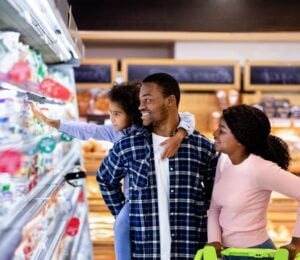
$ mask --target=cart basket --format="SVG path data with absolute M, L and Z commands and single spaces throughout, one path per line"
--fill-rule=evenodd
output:
M 289 254 L 287 249 L 282 248 L 276 249 L 278 250 L 272 249 L 250 248 L 228 248 L 221 251 L 221 255 L 224 256 L 238 256 L 251 257 L 259 259 L 264 258 L 274 258 L 274 260 L 288 260 L 288 256 Z M 214 247 L 212 246 L 206 246 L 202 249 L 198 250 L 194 258 L 194 260 L 217 260 L 218 258 Z M 300 253 L 298 253 L 295 258 L 296 260 L 300 260 Z

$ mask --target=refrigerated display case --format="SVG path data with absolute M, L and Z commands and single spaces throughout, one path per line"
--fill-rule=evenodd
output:
M 25 92 L 26 84 L 17 84 L 1 79 L 0 84 L 0 102 L 2 106 L 0 118 L 1 123 L 0 154 L 1 152 L 0 167 L 0 250 L 10 259 L 52 259 L 56 254 L 58 259 L 66 259 L 63 255 L 74 256 L 67 259 L 75 259 L 80 249 L 80 237 L 89 237 L 89 230 L 86 226 L 88 212 L 86 198 L 85 182 L 81 180 L 74 180 L 81 183 L 73 185 L 66 181 L 66 177 L 71 171 L 73 175 L 79 172 L 81 158 L 79 141 L 51 129 L 43 125 L 34 118 L 29 106 L 32 101 L 41 108 L 45 108 L 58 114 L 62 117 L 71 114 L 78 116 L 76 102 L 66 102 L 39 95 L 31 91 Z M 83 252 L 89 253 L 86 259 L 91 259 L 91 242 Z M 77 221 L 77 227 L 72 226 L 72 219 Z M 85 177 L 82 173 L 79 177 Z
M 49 0 L 42 4 L 37 1 L 20 1 L 6 0 L 1 2 L 0 35 L 0 243 L 1 259 L 93 259 L 92 247 L 89 230 L 88 219 L 88 208 L 86 194 L 85 174 L 81 169 L 82 159 L 79 141 L 39 122 L 34 116 L 30 108 L 32 103 L 49 116 L 70 120 L 79 120 L 74 79 L 73 65 L 79 62 L 78 52 L 58 11 L 53 0 Z

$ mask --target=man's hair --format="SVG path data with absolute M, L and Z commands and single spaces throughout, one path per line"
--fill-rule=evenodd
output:
M 180 90 L 179 85 L 176 79 L 170 75 L 166 73 L 155 73 L 146 77 L 143 81 L 143 83 L 154 83 L 158 85 L 161 88 L 163 96 L 166 98 L 172 95 L 174 95 L 176 99 L 176 103 L 177 107 L 179 106 L 180 98 Z
M 126 82 L 119 84 L 115 84 L 109 92 L 107 97 L 111 100 L 110 101 L 118 103 L 123 110 L 124 110 L 130 121 L 132 125 L 133 124 L 141 126 L 142 124 L 141 114 L 138 108 L 140 103 L 139 100 L 139 94 L 142 83 L 138 81 L 132 81 L 130 82 Z

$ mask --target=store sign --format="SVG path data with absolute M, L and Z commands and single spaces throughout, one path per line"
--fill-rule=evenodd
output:
M 239 61 L 231 60 L 226 61 L 218 60 L 213 61 L 205 60 L 198 61 L 188 60 L 162 59 L 139 59 L 135 60 L 131 59 L 124 59 L 122 62 L 122 72 L 125 81 L 142 80 L 149 75 L 162 72 L 167 73 L 175 78 L 178 82 L 182 90 L 197 91 L 208 90 L 208 91 L 220 89 L 238 89 L 240 86 L 240 70 Z

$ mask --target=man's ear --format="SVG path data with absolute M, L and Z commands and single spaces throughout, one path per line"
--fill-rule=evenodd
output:
M 167 106 L 176 106 L 176 99 L 174 95 L 170 95 L 167 99 Z

